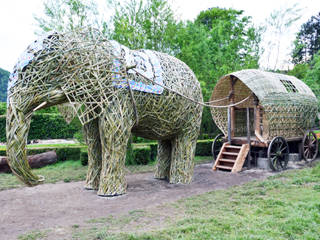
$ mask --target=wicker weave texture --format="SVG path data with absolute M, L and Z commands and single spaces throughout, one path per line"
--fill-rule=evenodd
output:
M 65 33 L 52 33 L 41 40 L 41 46 L 30 45 L 26 55 L 30 58 L 26 63 L 20 60 L 16 66 L 10 82 L 10 86 L 8 90 L 8 107 L 7 126 L 8 152 L 11 168 L 24 182 L 30 185 L 35 185 L 41 179 L 31 173 L 26 160 L 25 145 L 28 133 L 28 123 L 34 110 L 40 108 L 60 104 L 68 104 L 58 108 L 68 120 L 73 119 L 75 112 L 84 126 L 89 155 L 89 166 L 85 188 L 98 189 L 98 195 L 111 196 L 126 193 L 126 183 L 124 175 L 124 167 L 127 142 L 132 132 L 140 136 L 160 141 L 158 153 L 159 161 L 155 177 L 166 178 L 172 183 L 189 183 L 192 178 L 196 140 L 199 133 L 202 110 L 202 106 L 188 100 L 180 95 L 202 102 L 202 97 L 200 85 L 194 74 L 187 65 L 177 59 L 166 54 L 153 51 L 136 50 L 116 51 L 113 43 L 104 38 L 100 32 L 90 29 Z M 147 52 L 152 52 L 152 58 L 158 61 L 158 66 L 151 61 L 145 64 L 128 65 L 128 52 L 133 56 L 145 56 Z M 160 79 L 166 88 L 159 91 L 159 86 L 155 86 L 154 81 Z M 142 90 L 135 89 L 157 89 L 158 95 Z M 145 66 L 149 68 L 146 79 L 142 71 Z
M 241 112 L 247 107 L 253 110 L 256 106 L 256 100 L 257 98 L 262 117 L 262 124 L 261 129 L 264 140 L 270 140 L 274 137 L 279 136 L 290 138 L 302 137 L 305 131 L 313 126 L 316 117 L 317 109 L 317 100 L 314 94 L 308 86 L 300 80 L 292 76 L 282 74 L 266 72 L 258 70 L 243 70 L 238 72 L 233 73 L 223 76 L 218 82 L 212 94 L 211 101 L 230 96 L 230 98 L 214 104 L 217 105 L 226 105 L 230 104 L 231 94 L 231 78 L 236 79 L 233 92 L 234 102 L 238 102 L 249 96 L 251 97 L 243 103 L 236 106 L 235 132 L 235 136 L 246 136 L 246 119 L 244 116 L 241 122 Z M 212 117 L 219 129 L 227 136 L 228 134 L 227 108 L 211 108 Z M 256 121 L 252 112 L 250 120 Z M 253 123 L 251 122 L 251 132 L 253 128 Z

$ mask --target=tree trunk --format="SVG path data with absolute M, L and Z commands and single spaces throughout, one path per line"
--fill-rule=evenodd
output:
M 51 151 L 43 153 L 29 156 L 28 157 L 28 162 L 31 168 L 39 168 L 57 162 L 57 155 L 55 151 Z M 0 157 L 0 172 L 4 172 L 8 173 L 12 171 L 11 170 L 7 162 L 7 157 Z

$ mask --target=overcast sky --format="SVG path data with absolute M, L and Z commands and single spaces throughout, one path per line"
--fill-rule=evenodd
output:
M 192 20 L 198 15 L 200 11 L 213 7 L 232 8 L 245 11 L 244 15 L 253 16 L 253 22 L 257 25 L 261 24 L 270 14 L 275 9 L 292 7 L 294 3 L 298 2 L 300 8 L 302 8 L 302 18 L 298 21 L 287 35 L 283 43 L 279 67 L 287 67 L 286 63 L 289 59 L 289 54 L 292 48 L 291 44 L 295 37 L 295 33 L 299 31 L 301 24 L 307 21 L 312 15 L 316 15 L 320 10 L 320 0 L 306 0 L 302 1 L 288 0 L 270 0 L 266 1 L 250 0 L 173 0 L 169 0 L 173 9 L 178 17 L 183 20 Z M 2 0 L 0 5 L 1 9 L 0 20 L 0 67 L 9 71 L 11 71 L 18 57 L 32 41 L 36 39 L 34 32 L 36 28 L 36 23 L 33 17 L 35 14 L 40 15 L 43 11 L 43 0 Z M 106 0 L 97 0 L 101 9 Z

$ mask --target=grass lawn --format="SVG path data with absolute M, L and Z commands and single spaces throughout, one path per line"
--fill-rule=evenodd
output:
M 150 240 L 182 239 L 191 240 L 197 239 L 201 240 L 210 239 L 224 240 L 237 239 L 241 240 L 248 239 L 283 239 L 320 240 L 320 163 L 316 167 L 299 170 L 291 170 L 269 178 L 263 182 L 255 181 L 244 185 L 216 191 L 186 199 L 164 206 L 161 211 L 136 211 L 120 217 L 116 216 L 100 219 L 93 219 L 89 222 L 91 226 L 84 229 L 76 225 L 73 229 L 73 239 L 92 239 L 107 240 L 111 239 Z M 158 225 L 163 225 L 165 215 L 165 226 L 159 229 Z
M 53 183 L 61 181 L 67 182 L 76 181 L 81 181 L 86 179 L 87 166 L 82 166 L 80 161 L 68 160 L 70 161 L 59 162 L 55 164 L 51 165 L 39 169 L 35 169 L 31 170 L 38 175 L 43 175 L 45 178 L 45 183 Z M 22 187 L 25 185 L 19 181 L 16 176 L 12 175 L 13 174 L 0 173 L 0 191 L 12 188 Z M 154 171 L 155 167 L 155 162 L 151 162 L 150 164 L 146 165 L 132 165 L 126 166 L 127 174 L 134 173 L 140 173 L 145 172 Z M 211 161 L 211 157 L 196 156 L 195 161 L 197 163 L 202 163 Z

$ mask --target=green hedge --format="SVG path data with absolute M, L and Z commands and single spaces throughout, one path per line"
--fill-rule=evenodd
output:
M 81 147 L 68 147 L 62 148 L 64 147 L 60 148 L 41 148 L 31 149 L 27 149 L 27 155 L 33 155 L 38 154 L 49 151 L 55 151 L 57 155 L 57 161 L 75 160 L 79 160 L 80 158 Z M 6 151 L 4 150 L 0 150 L 0 156 L 6 156 Z
M 212 149 L 211 151 L 212 146 L 212 142 L 214 142 L 211 140 L 200 140 L 199 142 L 198 140 L 196 147 L 196 151 L 195 155 L 198 156 L 211 156 L 212 154 Z
M 126 156 L 126 165 L 145 165 L 156 160 L 157 152 L 157 144 L 153 143 L 152 144 L 137 148 L 133 148 L 132 146 L 132 142 L 131 139 L 128 143 L 128 146 Z M 196 156 L 211 156 L 211 152 L 212 140 L 201 140 L 197 142 L 196 149 Z M 88 155 L 87 150 L 85 150 L 81 153 L 80 157 L 82 165 L 87 165 L 88 159 Z
M 81 126 L 80 122 L 77 118 L 73 120 L 70 124 L 67 124 L 60 114 L 44 113 L 42 114 L 36 114 L 32 116 L 29 134 L 28 136 L 28 140 L 39 139 L 60 139 L 73 138 L 74 134 L 81 130 Z M 5 143 L 6 139 L 6 117 L 1 115 L 0 120 L 0 141 Z

